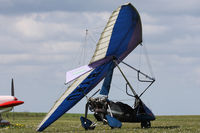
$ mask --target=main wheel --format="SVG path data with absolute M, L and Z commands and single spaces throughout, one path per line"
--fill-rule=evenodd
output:
M 144 121 L 142 122 L 141 123 L 141 128 L 150 128 L 151 126 L 151 125 L 150 121 Z

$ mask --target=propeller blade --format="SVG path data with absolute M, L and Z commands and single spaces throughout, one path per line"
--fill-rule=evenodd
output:
M 14 81 L 12 77 L 11 88 L 11 95 L 14 96 Z

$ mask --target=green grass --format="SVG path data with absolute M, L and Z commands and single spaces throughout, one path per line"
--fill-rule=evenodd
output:
M 99 123 L 95 129 L 96 130 L 85 131 L 81 126 L 79 117 L 80 118 L 81 114 L 65 114 L 58 120 L 46 129 L 44 132 L 48 132 L 52 133 L 57 132 L 67 132 L 72 133 L 76 132 L 77 133 L 81 132 L 98 133 L 103 133 L 107 132 L 116 133 L 166 133 L 200 133 L 200 116 L 159 116 L 155 117 L 158 118 L 150 124 L 152 124 L 152 128 L 148 129 L 141 129 L 140 127 L 140 123 L 123 123 L 121 129 L 112 129 L 108 126 L 106 125 L 102 125 L 102 123 Z M 11 113 L 6 113 L 2 115 L 3 118 L 11 122 L 11 126 L 1 127 L 0 129 L 0 133 L 30 133 L 35 132 L 36 129 L 38 125 L 44 117 L 46 113 L 15 113 L 9 112 Z M 89 119 L 94 120 L 93 115 L 89 115 Z

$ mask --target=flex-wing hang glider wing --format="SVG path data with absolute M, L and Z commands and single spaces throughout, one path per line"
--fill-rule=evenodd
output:
M 108 95 L 109 91 L 110 84 L 112 77 L 113 70 L 115 66 L 113 62 L 113 56 L 117 59 L 119 63 L 135 48 L 142 42 L 142 29 L 141 22 L 139 14 L 135 8 L 129 3 L 124 5 L 123 5 L 113 12 L 108 21 L 106 27 L 105 27 L 97 44 L 95 52 L 91 60 L 89 65 L 90 69 L 88 69 L 83 72 L 78 76 L 77 75 L 70 80 L 75 79 L 72 85 L 68 87 L 68 88 L 65 92 L 55 104 L 43 120 L 38 127 L 37 131 L 42 131 L 55 121 L 82 99 L 85 95 L 93 89 L 101 80 L 105 78 L 102 89 L 100 93 L 104 95 Z

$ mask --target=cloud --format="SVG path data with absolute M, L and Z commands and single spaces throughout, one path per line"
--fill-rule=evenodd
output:
M 79 42 L 73 41 L 75 42 L 66 41 L 65 43 L 64 41 L 60 42 L 59 41 L 57 42 L 54 41 L 50 42 L 46 41 L 48 42 L 45 42 L 39 45 L 41 46 L 37 49 L 38 52 L 42 54 L 42 53 L 45 54 L 45 53 L 52 54 L 66 53 L 70 53 L 77 52 L 77 51 L 81 46 L 82 44 Z
M 41 73 L 41 71 L 48 72 L 48 67 L 52 66 L 54 69 L 58 64 L 62 64 L 61 69 L 63 68 L 62 75 L 66 71 L 78 66 L 76 65 L 81 62 L 84 63 L 83 57 L 84 39 L 85 33 L 85 29 L 88 28 L 91 37 L 93 32 L 95 32 L 94 27 L 98 27 L 100 24 L 100 29 L 102 29 L 102 26 L 106 21 L 110 13 L 106 12 L 95 13 L 91 12 L 84 12 L 80 13 L 76 12 L 64 12 L 56 11 L 54 12 L 30 13 L 19 15 L 19 14 L 14 16 L 0 15 L 0 28 L 2 29 L 0 33 L 0 57 L 1 61 L 0 64 L 3 65 L 1 69 L 4 69 L 4 72 L 10 73 L 9 69 L 14 69 L 18 72 L 17 76 L 21 71 L 20 75 L 24 75 L 31 72 L 34 68 L 34 73 Z M 66 66 L 67 62 L 71 62 L 71 64 Z M 52 74 L 58 75 L 56 71 Z M 95 45 L 93 41 L 93 49 Z M 91 47 L 88 48 L 91 50 Z M 88 52 L 91 54 L 91 52 L 87 51 Z M 80 58 L 79 56 L 83 56 Z
M 45 12 L 59 11 L 70 12 L 97 12 L 108 11 L 110 12 L 117 8 L 120 5 L 129 2 L 128 0 L 97 0 L 95 1 L 91 0 L 81 1 L 77 1 L 69 0 L 65 1 L 47 0 L 36 0 L 38 1 L 30 0 L 2 0 L 0 4 L 0 13 L 3 14 L 9 14 L 7 15 L 15 14 L 21 14 Z M 199 0 L 181 1 L 183 0 L 154 0 L 153 2 L 151 1 L 131 1 L 132 4 L 140 11 L 138 12 L 146 12 L 163 16 L 170 14 L 194 14 L 198 15 L 199 9 L 198 5 L 200 4 Z
M 158 22 L 158 18 L 154 16 L 152 16 L 149 14 L 145 12 L 143 12 L 140 14 L 142 22 L 144 22 L 150 24 L 154 24 Z
M 16 62 L 25 61 L 23 60 L 28 60 L 29 59 L 29 55 L 25 54 L 22 54 L 18 55 L 20 54 L 15 55 L 17 54 L 12 55 L 8 54 L 9 55 L 1 55 L 0 58 L 2 66 L 4 64 L 11 64 L 9 63 L 15 64 Z
M 45 38 L 52 37 L 54 38 L 58 36 L 57 34 L 61 35 L 61 37 L 63 37 L 62 34 L 70 36 L 71 34 L 74 35 L 76 34 L 77 36 L 80 35 L 80 29 L 77 29 L 77 27 L 75 27 L 75 24 L 63 22 L 57 23 L 56 19 L 58 18 L 58 20 L 61 16 L 66 19 L 69 19 L 70 15 L 67 13 L 63 14 L 65 13 L 56 12 L 58 13 L 53 13 L 46 14 L 48 13 L 40 14 L 29 14 L 25 16 L 21 17 L 19 17 L 17 22 L 15 23 L 16 29 L 20 34 L 26 38 L 31 39 L 36 39 L 36 40 Z M 57 15 L 59 16 L 54 19 L 50 19 L 51 15 Z M 44 21 L 45 20 L 47 21 Z
M 153 25 L 147 24 L 143 26 L 143 30 L 145 31 L 143 31 L 146 36 L 154 36 L 163 34 L 170 29 L 166 26 L 158 25 Z
M 10 16 L 0 15 L 1 24 L 1 28 L 5 31 L 1 34 L 4 36 L 8 33 L 8 34 L 14 36 L 12 37 L 16 37 L 29 40 L 40 40 L 45 39 L 50 37 L 53 39 L 58 38 L 64 40 L 69 39 L 69 40 L 76 37 L 83 37 L 84 35 L 84 30 L 87 28 L 93 28 L 104 25 L 108 18 L 110 14 L 109 12 L 92 13 L 92 12 L 73 13 L 67 12 L 60 12 L 54 11 L 56 12 L 42 13 L 31 13 L 24 15 Z
M 0 50 L 4 53 L 7 51 L 23 52 L 28 51 L 26 52 L 37 51 L 44 52 L 50 49 L 56 51 L 76 51 L 82 44 L 84 40 L 85 32 L 85 28 L 89 29 L 90 34 L 94 31 L 90 31 L 91 27 L 97 27 L 98 25 L 102 26 L 106 22 L 105 20 L 109 17 L 109 13 L 106 12 L 98 13 L 85 12 L 81 13 L 57 12 L 52 12 L 48 13 L 34 13 L 23 15 L 11 16 L 7 16 L 1 15 L 0 20 L 1 28 L 3 32 L 0 32 L 0 38 L 1 44 L 4 48 Z
M 199 83 L 200 79 L 200 65 L 198 65 L 195 69 L 193 74 L 195 75 L 195 82 L 200 88 L 200 81 Z
M 16 27 L 17 31 L 26 37 L 38 38 L 42 38 L 45 34 L 44 32 L 45 28 L 44 30 L 45 27 L 43 26 L 46 26 L 41 23 L 39 23 L 33 20 L 28 18 L 25 18 L 20 20 L 16 23 Z
M 127 2 L 127 0 L 112 0 L 108 1 L 104 0 L 100 0 L 92 1 L 94 0 L 80 1 L 75 1 L 71 0 L 63 1 L 49 0 L 40 0 L 36 1 L 32 0 L 9 0 L 7 1 L 1 1 L 0 12 L 3 14 L 24 14 L 32 12 L 43 12 L 60 11 L 64 11 L 69 12 L 67 11 L 74 12 L 88 12 L 86 11 L 92 12 L 107 11 L 111 11 L 119 6 L 119 5 Z

